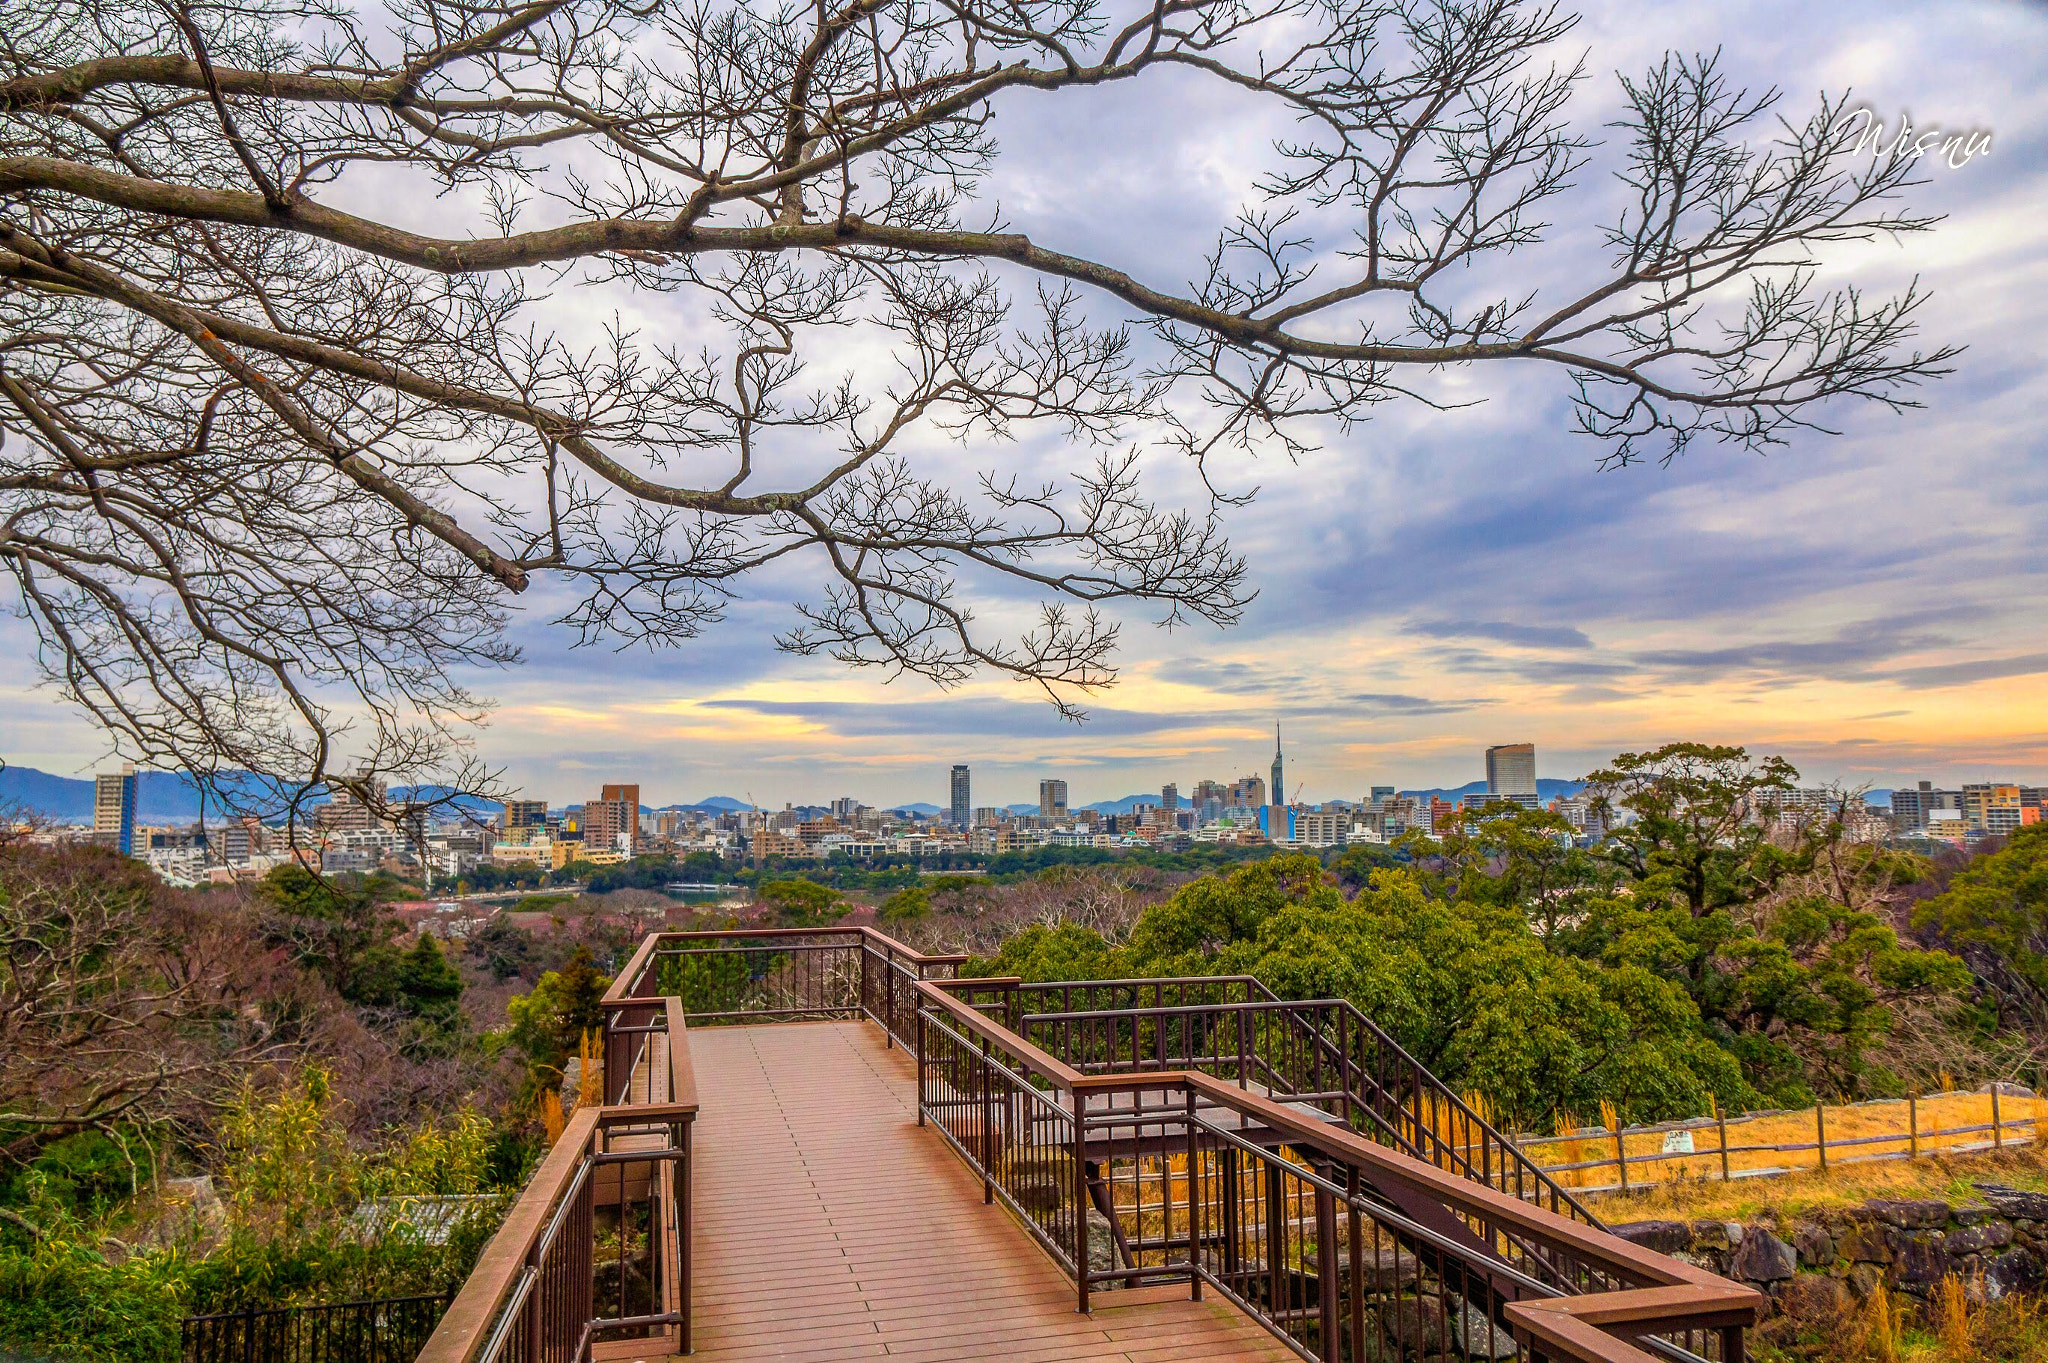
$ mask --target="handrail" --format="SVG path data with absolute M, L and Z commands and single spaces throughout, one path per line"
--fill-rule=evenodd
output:
M 1511 1323 L 1566 1357 L 1590 1363 L 1653 1363 L 1655 1355 L 1603 1328 L 1623 1325 L 1630 1336 L 1702 1328 L 1737 1328 L 1754 1324 L 1762 1295 L 1698 1268 L 1637 1246 L 1600 1228 L 1459 1175 L 1269 1098 L 1198 1071 L 1148 1071 L 1138 1074 L 1087 1074 L 1035 1045 L 954 995 L 983 981 L 919 981 L 917 995 L 950 1026 L 1000 1051 L 1028 1075 L 1065 1095 L 1078 1131 L 1089 1124 L 1160 1133 L 1152 1139 L 1162 1157 L 1176 1146 L 1167 1131 L 1215 1125 L 1197 1114 L 1197 1098 L 1281 1134 L 1288 1144 L 1359 1172 L 1376 1188 L 1413 1191 L 1486 1231 L 1462 1250 L 1485 1277 L 1513 1281 L 1524 1276 L 1492 1249 L 1495 1237 L 1512 1235 L 1568 1256 L 1624 1285 L 1618 1290 L 1573 1291 L 1569 1285 L 1545 1288 L 1562 1295 L 1531 1302 L 1507 1301 L 1502 1311 Z M 1090 1094 L 1131 1092 L 1132 1107 L 1088 1111 Z M 1168 1102 L 1144 1104 L 1142 1093 L 1169 1094 L 1176 1089 L 1188 1094 L 1184 1113 Z M 1413 1221 L 1390 1208 L 1389 1220 Z M 1164 1194 L 1171 1202 L 1171 1175 Z
M 1335 1068 L 1348 1087 L 1354 1078 L 1363 1087 L 1350 1090 L 1351 1099 L 1394 1143 L 1424 1157 L 1437 1154 L 1464 1168 L 1475 1181 L 1490 1182 L 1490 1178 L 1455 1141 L 1446 1142 L 1417 1105 L 1412 1111 L 1382 1084 L 1382 1070 L 1357 1062 L 1343 1042 L 1347 1028 L 1385 1053 L 1386 1058 L 1406 1073 L 1457 1126 L 1503 1157 L 1499 1174 L 1505 1187 L 1510 1159 L 1520 1182 L 1525 1180 L 1588 1225 L 1600 1225 L 1598 1218 L 1554 1177 L 1432 1073 L 1350 1001 L 1339 998 L 1282 1001 L 1252 976 L 1227 976 L 1216 981 L 1255 987 L 1266 997 L 1238 1002 L 1207 1002 L 1029 1013 L 1012 1020 L 1017 1028 L 1138 1018 L 1160 1019 L 1215 1014 L 1283 1015 Z M 1034 991 L 1065 990 L 1100 984 L 1119 987 L 1143 985 L 1143 979 L 1106 982 L 1080 981 L 1024 986 Z M 1373 1098 L 1376 1093 L 1415 1124 L 1414 1139 L 1400 1129 Z M 1320 1009 L 1342 1017 L 1334 1039 L 1312 1017 Z M 1198 978 L 1175 977 L 1157 983 L 1175 985 L 1203 982 Z
M 473 1363 L 481 1354 L 499 1314 L 526 1269 L 530 1249 L 542 1233 L 576 1177 L 595 1132 L 602 1109 L 585 1107 L 573 1114 L 563 1132 L 480 1255 L 476 1264 L 415 1363 Z
M 688 1217 L 690 1135 L 699 1103 L 685 1019 L 677 999 L 622 1000 L 628 1008 L 651 1009 L 658 1005 L 667 1025 L 667 1065 L 657 1072 L 652 1063 L 651 1026 L 617 1039 L 638 1044 L 620 1051 L 625 1069 L 615 1103 L 577 1109 L 493 1236 L 420 1354 L 416 1363 L 489 1363 L 502 1355 L 540 1363 L 586 1358 L 595 1329 L 674 1328 L 678 1348 L 687 1353 L 690 1338 Z M 645 1164 L 650 1172 L 645 1196 L 663 1203 L 661 1220 L 649 1244 L 660 1243 L 662 1294 L 648 1314 L 600 1319 L 588 1298 L 593 1266 L 593 1178 L 601 1167 Z M 647 1058 L 645 1102 L 631 1102 L 631 1084 L 643 1056 Z M 624 1149 L 606 1149 L 607 1132 L 627 1137 Z M 622 1204 L 628 1195 L 622 1167 L 616 1193 Z M 668 1132 L 666 1144 L 651 1144 L 664 1127 Z

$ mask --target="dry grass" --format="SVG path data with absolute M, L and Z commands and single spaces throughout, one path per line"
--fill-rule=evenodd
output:
M 1751 1336 L 1751 1354 L 1758 1363 L 2038 1363 L 2048 1356 L 2048 1311 L 2037 1299 L 2016 1294 L 1986 1302 L 1974 1284 L 1952 1277 L 1945 1279 L 1926 1306 L 1882 1289 L 1860 1303 L 1844 1298 L 1839 1309 L 1814 1320 L 1775 1315 Z
M 1729 1168 L 1735 1172 L 1773 1168 L 1818 1168 L 1818 1152 L 1813 1149 L 1741 1149 L 1745 1147 L 1811 1146 L 1817 1139 L 1815 1111 L 1805 1110 L 1728 1119 Z M 1878 1156 L 1910 1154 L 1912 1146 L 1909 1106 L 1906 1099 L 1827 1108 L 1825 1115 L 1830 1167 Z M 1720 1179 L 1722 1169 L 1717 1128 L 1711 1124 L 1690 1129 L 1697 1153 L 1661 1159 L 1666 1132 L 1645 1131 L 1624 1134 L 1631 1185 L 1682 1179 Z M 1947 1092 L 1926 1095 L 1918 1100 L 1919 1153 L 1923 1156 L 1992 1140 L 1990 1131 L 1935 1136 L 1927 1133 L 1991 1126 L 1993 1101 L 1989 1094 Z M 1559 1166 L 1614 1158 L 1614 1136 L 1600 1132 L 1570 1135 L 1575 1117 L 1560 1115 L 1558 1137 L 1520 1137 L 1524 1149 L 1542 1165 Z M 2034 1129 L 2048 1130 L 2048 1099 L 2002 1095 L 1998 1101 L 2005 1142 L 2027 1141 Z M 1559 1182 L 1570 1188 L 1604 1187 L 1619 1182 L 1618 1170 L 1611 1162 L 1599 1167 L 1555 1172 Z M 1837 1147 L 1837 1142 L 1886 1137 L 1868 1144 Z M 1611 1132 L 1614 1118 L 1604 1110 L 1601 1126 Z
M 1939 1198 L 1953 1202 L 1977 1200 L 1974 1181 L 1994 1181 L 2033 1191 L 2048 1191 L 2048 1151 L 2028 1145 L 1991 1153 L 1850 1165 L 1771 1178 L 1721 1183 L 1718 1177 L 1663 1184 L 1643 1192 L 1596 1194 L 1588 1203 L 1605 1221 L 1616 1222 L 1652 1219 L 1790 1220 L 1811 1209 L 1854 1205 L 1873 1198 Z

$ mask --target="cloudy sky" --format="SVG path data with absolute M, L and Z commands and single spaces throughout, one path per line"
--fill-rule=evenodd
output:
M 1021 688 L 988 680 L 945 694 L 776 653 L 769 641 L 807 587 L 802 574 L 753 581 L 725 623 L 680 653 L 577 651 L 548 623 L 545 593 L 516 622 L 525 664 L 478 681 L 500 704 L 480 746 L 518 785 L 561 802 L 581 798 L 605 780 L 638 779 L 651 802 L 751 793 L 765 804 L 853 795 L 874 803 L 944 800 L 950 763 L 973 764 L 976 804 L 1034 798 L 1040 776 L 1064 776 L 1078 802 L 1264 769 L 1276 720 L 1285 726 L 1290 778 L 1310 800 L 1474 779 L 1487 744 L 1534 741 L 1543 776 L 1576 776 L 1615 751 L 1690 737 L 1786 754 L 1812 777 L 1884 786 L 1912 778 L 2048 777 L 2048 232 L 2048 8 L 2013 3 L 1905 5 L 1869 0 L 1856 4 L 1593 4 L 1573 41 L 1594 74 L 1576 106 L 1581 126 L 1596 128 L 1615 107 L 1615 71 L 1640 72 L 1663 47 L 1724 50 L 1724 66 L 1748 85 L 1781 85 L 1792 113 L 1847 87 L 1883 115 L 1992 134 L 1991 152 L 1959 169 L 1935 167 L 1913 206 L 1949 215 L 1935 234 L 1831 261 L 1876 289 L 1918 278 L 1935 293 L 1924 314 L 1927 337 L 1970 347 L 1920 412 L 1836 411 L 1840 436 L 1808 435 L 1767 456 L 1700 446 L 1672 466 L 1599 472 L 1597 447 L 1571 435 L 1563 374 L 1510 370 L 1448 377 L 1458 395 L 1487 401 L 1449 414 L 1395 407 L 1308 457 L 1229 471 L 1261 495 L 1230 522 L 1261 595 L 1238 628 L 1155 631 L 1141 613 L 1126 617 L 1121 680 L 1076 728 Z M 1191 271 L 1261 163 L 1270 130 L 1196 82 L 1170 78 L 1002 110 L 1003 166 L 990 190 L 1011 223 L 1045 244 L 1176 279 Z M 62 773 L 88 772 L 105 747 L 35 681 L 20 623 L 0 620 L 0 757 Z M 942 451 L 966 474 L 994 459 L 1059 459 L 1058 450 Z M 1531 268 L 1569 271 L 1554 254 Z

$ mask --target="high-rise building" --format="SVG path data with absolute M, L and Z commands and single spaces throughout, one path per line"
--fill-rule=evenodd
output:
M 1040 808 L 1039 812 L 1041 817 L 1064 817 L 1068 811 L 1068 787 L 1064 780 L 1047 779 L 1040 782 Z
M 1538 793 L 1534 744 L 1521 743 L 1493 746 L 1484 751 L 1488 795 L 1503 797 L 1534 796 Z
M 508 799 L 504 804 L 501 820 L 501 830 L 507 842 L 520 843 L 536 840 L 546 835 L 548 809 L 546 800 Z
M 1165 783 L 1162 788 L 1159 806 L 1161 810 L 1171 813 L 1180 809 L 1177 783 Z
M 639 813 L 639 787 L 635 784 L 609 784 L 602 787 L 600 798 L 585 803 L 580 823 L 584 847 L 618 851 L 627 856 L 638 855 L 640 848 Z
M 970 795 L 970 767 L 965 764 L 956 764 L 951 767 L 949 798 L 951 822 L 955 829 L 964 831 L 971 826 L 972 810 Z
M 137 778 L 134 764 L 126 764 L 120 772 L 98 774 L 95 781 L 94 842 L 112 847 L 124 855 L 134 855 Z
M 1895 826 L 1901 833 L 1926 829 L 1933 813 L 1938 810 L 1962 810 L 1962 791 L 1935 789 L 1930 781 L 1920 779 L 1914 788 L 1896 789 L 1891 792 L 1891 809 Z
M 376 830 L 387 826 L 381 812 L 387 802 L 388 790 L 385 782 L 364 772 L 354 779 L 355 790 L 339 786 L 331 788 L 331 801 L 316 814 L 316 824 L 325 831 L 339 832 Z
M 1276 747 L 1271 769 L 1271 802 L 1276 805 L 1285 805 L 1287 801 L 1283 772 L 1283 760 L 1281 751 L 1280 726 L 1276 720 L 1275 729 Z

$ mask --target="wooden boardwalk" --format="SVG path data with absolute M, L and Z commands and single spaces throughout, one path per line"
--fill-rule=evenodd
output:
M 695 1356 L 718 1363 L 776 1359 L 820 1363 L 871 1357 L 921 1361 L 1000 1359 L 1004 1363 L 1169 1363 L 1173 1360 L 1286 1360 L 1295 1356 L 1227 1303 L 1189 1301 L 1185 1285 L 1100 1294 L 1092 1316 L 1076 1313 L 1074 1286 L 1000 1206 L 983 1205 L 981 1183 L 933 1131 L 916 1127 L 914 1062 L 865 1022 L 693 1028 L 689 1036 L 702 1106 L 693 1139 Z

